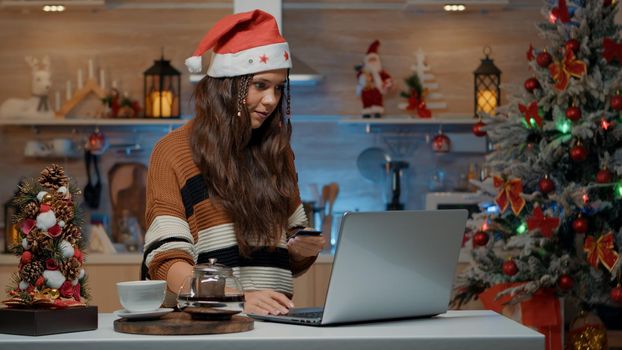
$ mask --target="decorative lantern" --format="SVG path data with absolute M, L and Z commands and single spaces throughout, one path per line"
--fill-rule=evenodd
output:
M 488 57 L 491 52 L 490 47 L 485 47 L 483 51 L 485 55 L 485 58 L 481 60 L 481 64 L 474 72 L 474 116 L 477 117 L 479 112 L 483 112 L 494 116 L 496 108 L 500 105 L 500 82 L 501 70 L 494 64 L 493 60 Z
M 4 204 L 4 242 L 3 253 L 12 253 L 12 247 L 19 243 L 19 233 L 17 227 L 13 221 L 13 217 L 16 213 L 16 209 L 12 202 L 13 198 L 12 198 Z
M 164 60 L 163 54 L 161 59 L 154 61 L 154 65 L 144 72 L 144 116 L 148 118 L 179 118 L 180 114 L 179 99 L 180 93 L 181 73 L 171 65 L 169 60 Z

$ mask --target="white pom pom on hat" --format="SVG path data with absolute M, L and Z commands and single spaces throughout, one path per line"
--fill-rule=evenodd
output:
M 284 68 L 288 69 L 292 67 L 288 44 L 280 33 L 275 19 L 272 15 L 260 10 L 255 10 L 236 14 L 225 17 L 216 23 L 203 38 L 191 57 L 184 62 L 191 73 L 199 73 L 202 69 L 202 61 L 201 56 L 208 50 L 213 49 L 212 59 L 207 74 L 212 77 L 231 77 Z

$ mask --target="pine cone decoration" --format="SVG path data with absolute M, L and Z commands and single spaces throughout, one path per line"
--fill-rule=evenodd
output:
M 43 187 L 52 189 L 56 190 L 60 187 L 68 185 L 68 179 L 65 173 L 63 168 L 56 164 L 52 164 L 44 169 L 41 174 L 37 180 Z
M 27 237 L 28 244 L 31 246 L 30 250 L 35 254 L 39 253 L 43 250 L 47 249 L 51 246 L 52 242 L 52 238 L 47 235 L 43 232 L 37 228 L 33 228 L 30 232 Z
M 72 243 L 75 243 L 70 240 L 77 240 L 81 238 L 81 232 L 79 227 L 73 224 L 69 224 L 63 229 L 64 233 L 64 238 Z
M 34 285 L 36 281 L 44 272 L 44 268 L 43 264 L 39 261 L 34 261 L 23 266 L 22 270 L 20 272 L 20 278 L 25 281 L 29 282 L 29 283 Z
M 76 279 L 79 275 L 80 273 L 81 265 L 79 261 L 74 257 L 72 257 L 72 258 L 65 261 L 59 266 L 59 268 L 61 272 L 68 280 L 72 280 Z
M 63 221 L 67 223 L 73 219 L 74 215 L 74 209 L 73 205 L 64 200 L 60 200 L 55 203 L 54 207 L 54 211 L 57 219 Z
M 22 211 L 25 217 L 33 219 L 36 218 L 36 217 L 39 212 L 39 205 L 35 202 L 28 202 L 22 209 Z

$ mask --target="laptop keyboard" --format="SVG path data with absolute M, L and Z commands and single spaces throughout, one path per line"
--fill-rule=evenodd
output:
M 291 317 L 306 318 L 321 318 L 323 313 L 322 311 L 305 312 L 301 311 L 297 312 L 295 311 L 290 313 L 286 315 Z

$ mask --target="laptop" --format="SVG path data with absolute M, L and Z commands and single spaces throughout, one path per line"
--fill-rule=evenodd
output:
M 448 210 L 359 212 L 346 212 L 342 219 L 324 308 L 293 308 L 287 315 L 266 315 L 248 314 L 252 318 L 267 321 L 318 326 L 404 318 L 427 317 L 445 313 L 448 308 L 453 280 L 468 214 L 467 209 Z

